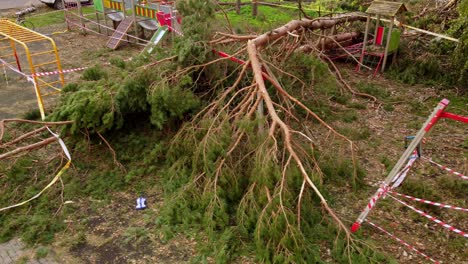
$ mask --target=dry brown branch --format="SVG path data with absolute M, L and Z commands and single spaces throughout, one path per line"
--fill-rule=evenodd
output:
M 232 25 L 228 16 L 226 12 L 219 4 L 219 2 L 216 2 L 216 3 L 223 14 L 224 17 L 228 25 L 228 28 L 231 33 L 234 33 L 232 26 Z
M 61 185 L 61 190 L 60 194 L 61 202 L 59 207 L 56 211 L 54 215 L 55 218 L 61 210 L 64 204 L 64 184 L 62 179 L 61 177 L 59 178 Z
M 176 56 L 177 55 L 166 58 L 160 60 L 149 64 L 138 67 L 137 69 L 143 68 L 146 69 L 146 68 L 154 66 L 174 59 L 178 57 Z
M 257 35 L 240 35 L 230 34 L 222 32 L 216 32 L 215 36 L 216 35 L 220 35 L 229 38 L 239 40 L 248 40 L 253 39 L 257 37 Z
M 104 142 L 109 149 L 113 156 L 113 160 L 114 164 L 120 168 L 125 174 L 126 172 L 126 170 L 124 166 L 117 160 L 117 156 L 115 151 L 107 140 L 98 132 L 97 133 L 98 135 Z
M 15 149 L 11 151 L 0 155 L 0 160 L 2 160 L 25 151 L 31 151 L 36 149 L 41 148 L 52 143 L 56 141 L 58 139 L 57 138 L 53 136 L 46 139 L 36 143 L 21 147 Z
M 48 126 L 49 125 L 62 125 L 71 124 L 75 122 L 73 121 L 67 121 L 51 122 L 39 121 L 20 119 L 4 119 L 0 121 L 0 143 L 2 140 L 4 135 L 5 125 L 7 123 L 17 122 L 18 123 L 22 123 L 39 124 Z
M 23 136 L 20 136 L 15 139 L 4 144 L 3 145 L 3 146 L 7 146 L 15 144 L 23 140 L 33 136 L 37 135 L 46 130 L 47 130 L 47 127 L 45 126 L 42 127 L 35 130 L 22 135 Z M 1 147 L 1 143 L 0 145 Z
M 377 98 L 371 95 L 366 93 L 362 93 L 354 90 L 343 78 L 338 68 L 337 67 L 330 58 L 326 56 L 321 56 L 324 58 L 330 63 L 335 71 L 335 74 L 343 85 L 354 95 L 362 97 L 371 99 L 372 101 L 377 102 L 378 100 Z
M 291 133 L 290 129 L 277 114 L 267 90 L 263 78 L 264 74 L 261 69 L 260 61 L 258 60 L 256 47 L 253 41 L 248 41 L 247 48 L 252 65 L 256 82 L 261 95 L 264 100 L 267 109 L 271 119 L 280 127 L 283 135 L 283 143 L 294 161 L 295 161 L 297 166 L 305 180 L 319 198 L 323 206 L 342 229 L 344 229 L 348 239 L 349 239 L 350 235 L 345 226 L 328 205 L 326 200 L 312 181 L 307 173 L 301 160 L 294 149 L 291 143 Z M 274 138 L 274 130 L 270 130 L 270 137 Z

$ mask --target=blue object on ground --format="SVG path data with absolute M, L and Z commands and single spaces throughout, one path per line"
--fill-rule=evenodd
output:
M 146 198 L 140 197 L 138 198 L 137 199 L 137 203 L 136 210 L 142 210 L 147 208 L 146 205 Z

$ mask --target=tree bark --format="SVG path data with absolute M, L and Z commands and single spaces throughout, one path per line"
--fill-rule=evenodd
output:
M 256 17 L 258 14 L 258 0 L 252 0 L 252 13 L 253 17 Z
M 278 28 L 271 31 L 265 33 L 259 36 L 253 40 L 256 47 L 260 48 L 273 41 L 287 34 L 301 28 L 307 28 L 312 30 L 319 29 L 327 29 L 332 27 L 337 24 L 348 22 L 359 21 L 363 21 L 367 18 L 357 15 L 350 14 L 344 16 L 329 18 L 320 18 L 312 20 L 307 19 L 297 20 L 293 20 L 284 25 Z
M 360 33 L 356 32 L 353 32 L 349 33 L 345 33 L 329 36 L 326 38 L 322 38 L 316 47 L 321 50 L 323 46 L 325 50 L 340 47 L 335 43 L 337 42 L 341 44 L 343 46 L 347 46 L 342 44 L 344 43 L 342 42 L 346 42 L 358 37 Z

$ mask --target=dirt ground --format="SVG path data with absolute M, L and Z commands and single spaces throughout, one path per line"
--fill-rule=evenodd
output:
M 196 243 L 194 239 L 180 234 L 168 241 L 148 231 L 154 228 L 154 221 L 162 202 L 160 190 L 156 189 L 147 196 L 150 205 L 147 211 L 138 211 L 134 209 L 135 198 L 126 193 L 118 193 L 108 202 L 96 200 L 76 201 L 74 205 L 89 216 L 79 224 L 70 219 L 68 229 L 58 236 L 53 248 L 59 260 L 64 263 L 187 263 L 196 252 Z M 351 66 L 341 65 L 354 87 L 362 80 L 370 82 L 385 90 L 395 99 L 392 103 L 394 110 L 384 110 L 381 104 L 369 104 L 367 109 L 358 110 L 359 116 L 352 126 L 370 130 L 370 137 L 364 141 L 357 141 L 358 151 L 358 158 L 367 171 L 366 184 L 370 185 L 367 192 L 359 195 L 351 193 L 345 194 L 338 199 L 334 207 L 346 224 L 351 225 L 379 184 L 385 177 L 389 168 L 385 166 L 383 159 L 388 158 L 392 165 L 404 151 L 404 137 L 415 134 L 435 106 L 429 99 L 462 96 L 450 91 L 441 91 L 431 87 L 403 85 L 380 77 L 373 78 L 368 74 L 355 74 Z M 443 228 L 433 222 L 418 216 L 387 198 L 369 215 L 370 219 L 434 258 L 447 263 L 467 263 L 466 239 Z M 140 46 L 124 45 L 116 51 L 111 52 L 105 48 L 106 38 L 92 34 L 84 35 L 76 31 L 51 35 L 58 45 L 64 69 L 94 65 L 108 62 L 110 56 L 126 59 L 139 52 Z M 424 148 L 424 155 L 438 159 L 446 165 L 466 174 L 468 170 L 467 146 L 466 142 L 467 128 L 452 121 L 442 120 L 427 137 L 427 142 Z M 26 111 L 34 109 L 37 105 L 33 88 L 23 77 L 7 71 L 8 85 L 4 77 L 0 77 L 0 119 L 19 116 Z M 455 176 L 443 172 L 424 162 L 419 162 L 409 175 L 412 179 L 426 183 L 438 192 L 445 203 L 468 207 L 467 192 L 460 194 L 440 183 L 451 182 Z M 401 263 L 426 263 L 427 261 L 368 225 L 363 224 L 364 237 L 371 237 L 375 242 L 375 247 L 394 257 Z M 462 230 L 468 230 L 468 219 L 461 213 L 443 209 L 435 211 L 435 215 Z M 37 30 L 42 33 L 49 34 L 66 30 L 65 25 L 57 25 Z M 466 105 L 447 109 L 456 113 L 467 115 Z M 67 83 L 79 79 L 79 73 L 71 73 L 66 75 Z M 53 107 L 54 98 L 47 101 L 46 107 Z M 84 226 L 85 230 L 80 230 L 77 226 Z M 360 103 L 364 103 L 362 99 L 356 99 Z

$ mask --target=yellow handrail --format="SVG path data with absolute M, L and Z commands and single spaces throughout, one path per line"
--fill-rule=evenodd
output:
M 2 40 L 10 40 L 10 45 L 13 51 L 13 54 L 17 60 L 19 70 L 21 71 L 15 43 L 20 45 L 24 48 L 27 61 L 29 65 L 31 77 L 27 77 L 33 81 L 39 109 L 42 118 L 45 118 L 45 110 L 39 82 L 40 81 L 47 85 L 45 86 L 54 87 L 51 85 L 57 83 L 57 81 L 51 82 L 47 82 L 41 79 L 36 76 L 36 67 L 47 64 L 56 64 L 59 75 L 59 82 L 63 87 L 65 84 L 64 76 L 62 71 L 62 67 L 58 53 L 57 47 L 53 39 L 44 35 L 19 25 L 7 19 L 0 19 L 0 36 L 3 36 Z M 30 48 L 27 43 L 35 41 L 49 41 L 53 49 L 46 52 L 32 53 L 30 52 Z M 43 63 L 35 65 L 33 63 L 32 56 L 43 54 L 51 53 L 54 52 L 54 60 L 48 63 Z

